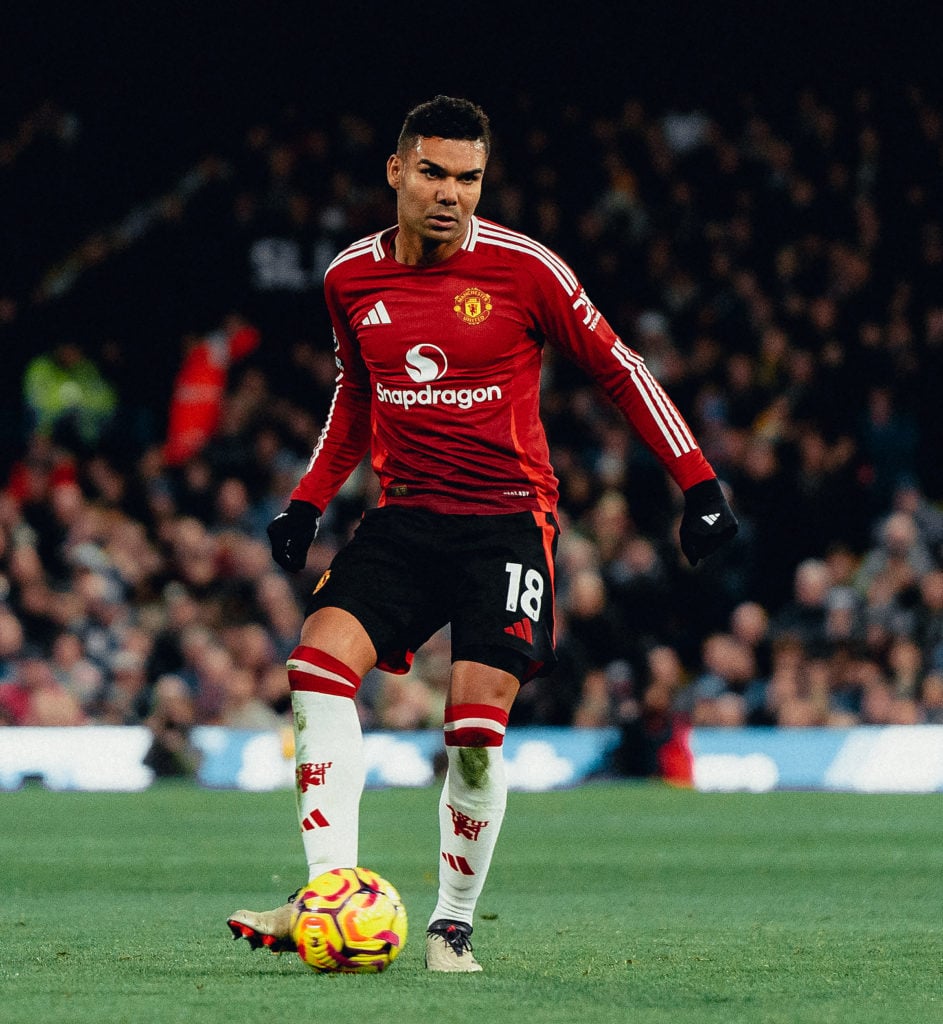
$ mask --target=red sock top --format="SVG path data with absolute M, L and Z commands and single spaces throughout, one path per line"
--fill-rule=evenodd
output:
M 289 682 L 292 691 L 303 691 L 323 693 L 354 698 L 362 680 L 353 670 L 336 658 L 314 647 L 299 645 L 292 653 L 287 662 Z

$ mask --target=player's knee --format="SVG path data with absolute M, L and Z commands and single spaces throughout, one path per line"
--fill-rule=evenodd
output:
M 362 677 L 376 664 L 377 653 L 366 631 L 357 618 L 341 608 L 326 607 L 314 611 L 305 621 L 301 633 L 299 646 L 312 648 L 321 651 L 338 660 Z

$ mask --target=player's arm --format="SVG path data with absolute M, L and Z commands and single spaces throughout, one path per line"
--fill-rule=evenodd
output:
M 648 369 L 642 356 L 620 339 L 577 282 L 569 289 L 557 278 L 545 276 L 539 282 L 543 307 L 549 320 L 548 337 L 599 383 L 626 417 L 632 427 L 656 456 L 684 494 L 685 506 L 680 532 L 681 549 L 692 565 L 710 554 L 735 535 L 738 525 L 712 469 L 680 411 Z
M 328 414 L 304 474 L 292 492 L 288 507 L 269 524 L 268 531 L 274 560 L 289 572 L 296 572 L 304 567 L 309 547 L 314 540 L 323 511 L 367 452 L 371 435 L 369 378 L 346 319 L 326 288 L 334 330 L 336 359 L 338 368 L 334 393 Z

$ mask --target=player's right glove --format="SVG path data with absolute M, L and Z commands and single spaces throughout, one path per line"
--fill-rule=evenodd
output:
M 308 550 L 317 533 L 321 514 L 320 510 L 308 502 L 292 499 L 285 511 L 279 514 L 267 527 L 273 558 L 280 566 L 290 572 L 295 573 L 304 568 L 306 562 Z
M 679 532 L 682 551 L 692 566 L 696 566 L 699 560 L 708 556 L 736 535 L 739 525 L 715 477 L 696 484 L 684 492 L 685 505 Z

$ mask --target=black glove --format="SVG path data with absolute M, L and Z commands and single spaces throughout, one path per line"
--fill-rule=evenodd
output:
M 307 502 L 292 499 L 285 511 L 279 514 L 266 528 L 270 540 L 273 559 L 283 568 L 292 573 L 298 572 L 305 567 L 308 550 L 317 533 L 321 513 L 318 508 Z
M 691 565 L 696 566 L 699 560 L 708 556 L 732 538 L 738 531 L 738 521 L 731 510 L 716 477 L 696 484 L 684 492 L 685 506 L 679 531 L 681 548 Z

